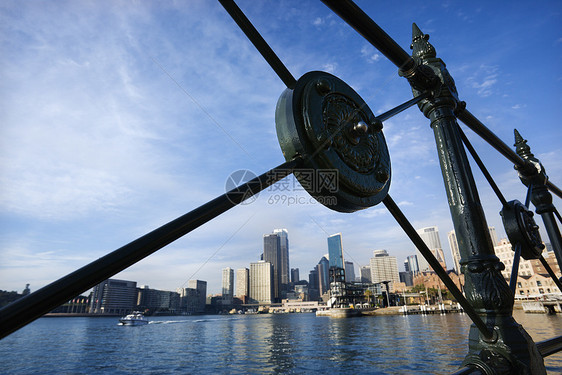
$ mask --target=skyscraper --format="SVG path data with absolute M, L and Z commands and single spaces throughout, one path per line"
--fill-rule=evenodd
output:
M 288 290 L 290 281 L 289 254 L 289 248 L 288 233 L 287 229 L 274 229 L 273 233 L 278 235 L 280 240 L 279 242 L 280 246 L 279 248 L 280 254 L 279 276 L 280 280 L 280 298 L 286 298 L 286 294 Z
M 415 273 L 419 272 L 419 268 L 418 264 L 417 255 L 414 254 L 407 257 L 404 263 L 405 269 L 406 272 Z
M 389 256 L 386 250 L 373 250 L 373 258 L 370 259 L 371 277 L 373 283 L 379 283 L 385 281 L 390 281 L 389 288 L 392 293 L 394 290 L 394 283 L 400 282 L 400 279 L 397 264 L 396 257 Z
M 274 277 L 273 266 L 271 263 L 264 261 L 260 261 L 250 264 L 249 277 L 250 290 L 249 295 L 250 303 L 270 304 L 274 302 L 273 298 L 273 275 Z
M 354 266 L 353 262 L 347 261 L 345 261 L 345 281 L 349 283 L 349 282 L 353 282 L 355 281 L 355 277 Z
M 448 240 L 454 264 L 454 267 L 458 275 L 461 271 L 460 266 L 460 251 L 455 231 L 453 230 L 448 233 Z M 495 227 L 488 227 L 489 232 L 492 242 L 495 247 L 499 245 L 497 238 Z
M 201 313 L 205 313 L 206 298 L 207 282 L 200 280 L 188 280 L 188 288 L 181 288 L 176 291 L 180 294 L 180 306 L 182 310 L 190 314 Z
M 370 265 L 368 266 L 363 266 L 360 268 L 361 276 L 361 282 L 366 283 L 370 283 L 372 279 L 371 278 L 371 269 Z
M 275 302 L 279 301 L 281 295 L 280 291 L 281 281 L 280 267 L 281 261 L 281 253 L 280 249 L 281 245 L 281 239 L 279 235 L 274 233 L 275 234 L 266 234 L 263 236 L 264 242 L 263 261 L 268 262 L 272 265 L 273 269 L 273 298 Z
M 329 288 L 329 261 L 323 256 L 320 260 L 317 266 L 318 272 L 318 277 L 319 283 L 318 281 L 319 292 L 320 296 L 328 292 Z
M 336 267 L 334 268 L 344 269 L 344 265 L 342 245 L 342 240 L 341 233 L 340 233 L 329 236 L 327 240 L 328 241 L 329 259 L 329 268 Z
M 234 287 L 234 270 L 229 267 L 225 267 L 222 272 L 222 290 L 223 304 L 232 304 L 233 295 Z
M 296 282 L 300 281 L 299 270 L 299 268 L 291 268 L 291 281 L 292 283 L 296 283 Z
M 249 295 L 249 268 L 240 268 L 242 269 L 237 269 L 236 274 L 236 296 L 244 301 Z
M 444 269 L 446 269 L 446 265 L 444 255 L 441 244 L 440 240 L 437 226 L 430 226 L 432 227 L 421 228 L 416 231 L 420 236 L 429 249 Z M 431 270 L 429 264 L 418 249 L 416 249 L 416 252 L 419 269 L 422 272 Z
M 456 234 L 454 230 L 453 230 L 448 233 L 448 240 L 451 251 L 451 254 L 453 259 L 455 271 L 459 274 L 460 274 L 460 253 L 457 240 L 456 238 Z

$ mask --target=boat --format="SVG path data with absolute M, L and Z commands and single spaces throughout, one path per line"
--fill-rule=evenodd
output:
M 126 316 L 119 319 L 119 325 L 132 325 L 130 326 L 143 325 L 148 324 L 149 322 L 144 316 L 141 312 L 133 312 L 133 313 L 126 315 Z

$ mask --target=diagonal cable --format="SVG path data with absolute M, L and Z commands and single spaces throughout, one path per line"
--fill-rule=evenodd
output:
M 296 84 L 296 80 L 272 49 L 233 0 L 218 0 L 250 41 L 256 48 L 264 58 L 269 65 L 288 88 L 293 89 Z
M 505 198 L 497 185 L 486 168 L 482 161 L 464 133 L 457 123 L 457 128 L 463 142 L 466 147 L 483 174 L 486 179 L 495 193 L 502 204 L 503 207 L 506 207 L 507 203 Z

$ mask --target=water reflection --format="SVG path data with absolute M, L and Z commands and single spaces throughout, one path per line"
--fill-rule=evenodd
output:
M 464 314 L 392 316 L 334 319 L 307 314 L 280 314 L 274 315 L 167 317 L 154 318 L 154 323 L 140 327 L 122 327 L 112 318 L 75 318 L 41 319 L 0 341 L 0 356 L 4 373 L 85 374 L 93 372 L 129 374 L 146 373 L 246 374 L 295 373 L 319 373 L 422 374 L 453 373 L 467 354 L 470 319 Z M 517 311 L 513 314 L 516 321 L 522 324 L 536 342 L 562 334 L 562 315 L 527 314 Z M 548 372 L 552 374 L 562 373 L 562 353 L 545 358 Z

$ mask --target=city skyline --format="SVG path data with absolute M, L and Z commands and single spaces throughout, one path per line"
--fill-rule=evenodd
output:
M 7 4 L 0 12 L 2 35 L 2 133 L 0 188 L 0 290 L 21 290 L 28 282 L 34 291 L 222 194 L 237 171 L 261 173 L 284 162 L 275 133 L 275 105 L 285 87 L 218 3 L 197 1 L 186 4 L 104 4 L 76 2 Z M 427 34 L 455 80 L 460 99 L 467 102 L 468 109 L 509 146 L 513 146 L 513 127 L 518 129 L 557 186 L 562 187 L 560 73 L 562 4 L 510 2 L 510 6 L 479 1 L 465 4 L 440 4 L 357 2 L 408 53 L 413 21 Z M 350 215 L 331 211 L 312 200 L 292 176 L 113 277 L 144 282 L 159 289 L 174 290 L 192 279 L 208 280 L 210 292 L 221 289 L 221 268 L 243 268 L 258 258 L 262 247 L 260 236 L 274 228 L 285 228 L 291 233 L 290 266 L 301 270 L 303 279 L 326 250 L 326 236 L 340 232 L 345 236 L 344 258 L 359 267 L 368 264 L 373 249 L 386 249 L 401 263 L 415 248 L 382 204 Z M 309 70 L 324 70 L 341 78 L 356 90 L 377 115 L 411 98 L 410 87 L 388 60 L 320 2 L 292 1 L 261 3 L 241 0 L 238 4 L 297 79 Z M 453 229 L 430 123 L 415 106 L 383 124 L 392 164 L 390 194 L 416 229 L 436 225 L 444 235 Z M 526 192 L 511 164 L 465 127 L 465 131 L 507 199 L 524 200 Z M 477 169 L 472 167 L 489 226 L 496 227 L 498 239 L 506 237 L 498 213 L 501 205 Z M 446 264 L 453 265 L 449 250 L 444 248 Z M 546 243 L 542 220 L 537 220 Z M 560 197 L 553 202 L 561 210 Z

